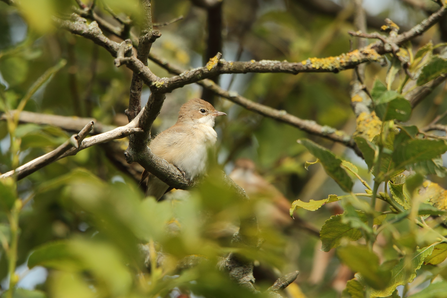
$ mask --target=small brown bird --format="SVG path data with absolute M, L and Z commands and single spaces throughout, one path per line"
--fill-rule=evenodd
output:
M 319 231 L 314 227 L 296 216 L 294 221 L 290 216 L 289 212 L 291 205 L 290 201 L 274 186 L 257 173 L 254 162 L 248 159 L 238 159 L 235 163 L 235 167 L 231 173 L 230 178 L 245 190 L 248 196 L 252 199 L 257 200 L 256 207 L 256 213 L 260 226 L 264 225 L 281 229 L 285 229 L 294 225 L 318 237 L 319 237 Z
M 208 150 L 213 147 L 217 140 L 217 132 L 213 129 L 216 116 L 226 115 L 226 113 L 218 111 L 209 103 L 201 99 L 195 98 L 182 105 L 176 124 L 158 135 L 151 141 L 149 147 L 154 154 L 168 161 L 184 172 L 187 178 L 191 180 L 205 172 L 208 156 Z M 170 187 L 155 176 L 144 171 L 142 178 L 142 182 L 148 178 L 146 195 L 155 197 L 158 201 Z
M 290 202 L 285 198 L 279 190 L 257 173 L 253 161 L 246 159 L 238 159 L 235 163 L 235 167 L 231 173 L 230 178 L 245 190 L 249 197 L 258 201 L 256 205 L 256 211 L 259 222 L 279 227 L 283 227 L 292 224 L 293 220 L 289 215 Z

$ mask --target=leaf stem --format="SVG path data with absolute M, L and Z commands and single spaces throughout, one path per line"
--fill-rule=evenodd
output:
M 11 241 L 10 246 L 8 252 L 8 262 L 9 260 L 8 269 L 8 274 L 10 279 L 9 282 L 9 288 L 7 298 L 13 298 L 14 294 L 14 289 L 18 281 L 18 278 L 15 273 L 17 258 L 18 239 L 19 231 L 19 215 L 22 205 L 20 199 L 16 199 L 15 203 L 8 217 L 9 218 L 11 235 Z

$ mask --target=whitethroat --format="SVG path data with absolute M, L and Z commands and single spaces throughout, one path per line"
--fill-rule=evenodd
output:
M 213 129 L 215 122 L 215 117 L 225 115 L 226 113 L 218 111 L 209 103 L 201 99 L 196 98 L 184 103 L 180 109 L 178 119 L 175 125 L 162 132 L 158 135 L 150 142 L 149 147 L 154 154 L 164 159 L 174 165 L 185 174 L 186 178 L 191 180 L 205 173 L 208 159 L 208 152 L 215 144 L 217 140 L 217 132 Z M 145 170 L 140 181 L 144 190 L 147 182 L 147 188 L 146 195 L 155 197 L 158 200 L 169 190 L 170 186 Z

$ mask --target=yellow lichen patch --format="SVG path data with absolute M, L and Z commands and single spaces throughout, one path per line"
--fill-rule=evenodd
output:
M 382 57 L 376 51 L 369 46 L 362 50 L 362 54 L 366 55 L 368 59 L 374 60 L 378 60 Z
M 154 86 L 158 88 L 162 87 L 164 85 L 164 81 L 157 81 L 153 83 Z
M 218 62 L 218 58 L 219 57 L 215 56 L 214 57 L 210 59 L 206 65 L 206 67 L 209 71 L 215 67 L 217 66 Z
M 328 70 L 336 69 L 340 67 L 340 59 L 339 61 L 338 57 L 328 57 L 326 58 L 309 58 L 312 67 L 316 69 L 330 69 Z
M 254 63 L 255 63 L 255 59 L 254 61 L 253 59 L 249 62 Z
M 374 49 L 368 47 L 361 51 L 355 50 L 346 54 L 343 54 L 339 56 L 334 57 L 320 58 L 310 58 L 301 62 L 303 65 L 307 65 L 308 62 L 310 62 L 311 67 L 317 69 L 325 69 L 332 70 L 342 68 L 353 62 L 358 62 L 367 59 L 372 61 L 376 61 L 382 58 Z
M 389 25 L 391 28 L 399 30 L 400 28 L 398 25 L 393 22 L 394 21 L 389 20 Z
M 356 120 L 357 128 L 355 133 L 353 134 L 356 136 L 363 136 L 369 140 L 371 142 L 373 138 L 380 133 L 382 122 L 376 115 L 375 112 L 370 113 L 364 112 L 362 112 L 357 118 Z
M 361 96 L 357 94 L 355 95 L 351 98 L 351 102 L 362 102 L 363 100 Z
M 422 202 L 428 202 L 437 208 L 441 210 L 447 210 L 447 191 L 436 183 L 426 180 L 418 191 L 417 198 Z
M 400 28 L 399 26 L 392 21 L 390 20 L 388 20 L 388 25 L 385 25 L 381 26 L 381 30 L 383 31 L 392 30 L 397 32 Z

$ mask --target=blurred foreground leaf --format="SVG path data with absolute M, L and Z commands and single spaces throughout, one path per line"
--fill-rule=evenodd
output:
M 399 262 L 391 271 L 391 278 L 389 284 L 385 289 L 381 290 L 373 290 L 371 294 L 376 297 L 386 297 L 392 294 L 395 290 L 397 286 L 404 285 L 413 281 L 416 276 L 417 269 L 418 271 L 423 263 L 425 258 L 430 255 L 433 251 L 433 247 L 428 247 L 417 250 L 413 255 L 404 256 Z M 408 262 L 406 262 L 406 258 L 409 258 Z
M 366 246 L 359 246 L 349 245 L 351 246 L 342 247 L 337 250 L 338 255 L 344 263 L 354 271 L 360 273 L 361 277 L 367 284 L 373 288 L 378 289 L 384 289 L 387 285 L 389 281 L 390 276 L 390 272 L 380 267 L 379 257 Z
M 35 250 L 30 256 L 28 263 L 29 268 L 39 265 L 49 268 L 57 269 L 68 272 L 80 272 L 87 271 L 93 275 L 98 287 L 102 287 L 108 291 L 113 295 L 123 295 L 129 290 L 132 283 L 131 275 L 120 253 L 112 246 L 106 243 L 78 238 L 66 241 L 55 242 L 47 244 Z

